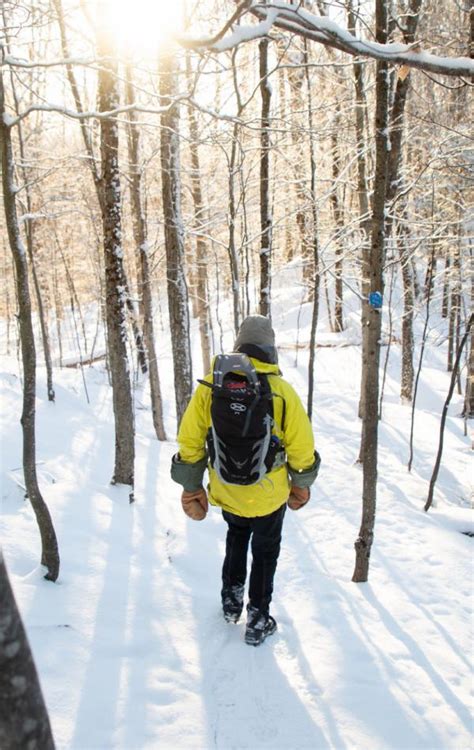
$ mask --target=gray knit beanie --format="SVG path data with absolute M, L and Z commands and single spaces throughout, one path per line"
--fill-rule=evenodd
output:
M 278 359 L 275 343 L 275 334 L 272 327 L 270 319 L 264 316 L 256 314 L 257 315 L 251 315 L 244 319 L 239 329 L 235 343 L 234 350 L 244 353 L 267 363 L 276 364 Z

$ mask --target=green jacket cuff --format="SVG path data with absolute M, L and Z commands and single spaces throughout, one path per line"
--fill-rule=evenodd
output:
M 298 487 L 310 487 L 315 480 L 318 474 L 321 462 L 321 458 L 319 453 L 315 450 L 315 460 L 312 466 L 306 469 L 300 470 L 295 470 L 288 464 L 288 472 L 289 470 L 291 484 Z
M 207 455 L 200 460 L 194 463 L 186 463 L 182 461 L 178 453 L 172 458 L 171 469 L 171 476 L 174 481 L 183 486 L 184 490 L 189 491 L 194 491 L 201 488 L 204 473 L 207 467 Z

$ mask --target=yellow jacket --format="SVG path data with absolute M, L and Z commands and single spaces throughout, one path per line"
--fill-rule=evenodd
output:
M 258 484 L 246 486 L 225 484 L 220 481 L 212 467 L 208 466 L 209 474 L 208 494 L 211 503 L 239 516 L 250 517 L 267 515 L 279 508 L 288 498 L 290 490 L 290 483 L 299 484 L 298 475 L 315 467 L 315 448 L 311 424 L 299 397 L 291 385 L 280 376 L 278 366 L 250 358 L 257 372 L 266 373 L 274 396 L 273 401 L 274 423 L 272 432 L 281 440 L 285 448 L 287 464 L 271 470 Z M 206 437 L 211 424 L 210 412 L 212 392 L 210 388 L 200 384 L 196 389 L 183 416 L 178 434 L 179 454 L 180 461 L 186 464 L 194 464 L 203 460 L 206 455 Z M 315 479 L 315 473 L 308 482 L 302 481 L 299 486 L 307 486 Z M 212 383 L 212 375 L 207 375 L 205 380 Z M 284 424 L 282 427 L 283 408 L 285 408 Z

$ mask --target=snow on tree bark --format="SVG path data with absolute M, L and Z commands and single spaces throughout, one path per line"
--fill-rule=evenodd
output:
M 362 464 L 363 462 L 363 497 L 362 520 L 358 538 L 355 543 L 356 555 L 355 567 L 352 580 L 356 582 L 364 582 L 368 579 L 370 555 L 373 541 L 376 508 L 378 436 L 379 366 L 382 311 L 364 300 L 366 307 L 366 327 L 363 334 L 367 336 L 367 369 L 364 381 L 364 403 Z M 384 285 L 383 269 L 385 254 L 385 214 L 388 146 L 388 65 L 384 62 L 378 62 L 376 76 L 376 109 L 375 113 L 376 151 L 375 174 L 372 213 L 372 232 L 369 262 L 370 274 L 370 293 L 379 292 L 383 297 Z M 377 0 L 375 16 L 376 24 L 376 38 L 379 43 L 386 44 L 387 34 L 387 10 L 385 0 Z
M 130 166 L 130 191 L 134 239 L 139 259 L 139 286 L 143 316 L 143 334 L 148 357 L 151 404 L 153 423 L 157 440 L 166 440 L 163 416 L 163 404 L 155 343 L 153 308 L 148 252 L 147 229 L 144 210 L 143 187 L 142 173 L 139 164 L 139 127 L 131 112 L 128 128 L 128 142 Z M 126 81 L 127 102 L 131 104 L 134 99 L 134 90 L 131 69 L 127 66 Z
M 298 53 L 286 53 L 290 63 L 287 69 L 287 76 L 291 98 L 292 119 L 291 138 L 295 154 L 293 165 L 295 180 L 295 188 L 297 204 L 296 213 L 296 223 L 299 233 L 301 245 L 301 255 L 303 259 L 303 278 L 308 284 L 313 276 L 313 249 L 311 241 L 310 216 L 307 209 L 308 199 L 308 192 L 306 188 L 306 174 L 305 170 L 306 154 L 304 132 L 304 126 L 296 121 L 296 113 L 304 111 L 303 89 L 306 78 L 304 73 L 307 69 L 307 57 L 305 50 Z M 281 49 L 284 43 L 280 43 Z
M 259 311 L 261 315 L 271 316 L 271 271 L 272 249 L 272 231 L 273 225 L 271 213 L 270 198 L 270 118 L 271 90 L 268 79 L 268 40 L 264 39 L 259 42 L 259 62 L 261 105 L 261 132 L 260 155 L 260 216 L 261 238 L 260 261 L 260 292 Z
M 26 213 L 29 218 L 26 219 L 26 244 L 36 299 L 42 340 L 47 379 L 47 388 L 48 400 L 54 402 L 55 398 L 51 351 L 46 311 L 43 299 L 43 295 L 35 262 L 34 249 L 34 232 L 35 224 L 32 194 L 32 188 L 33 176 L 27 167 L 28 161 L 25 150 L 25 140 L 23 136 L 22 122 L 18 122 L 17 129 L 18 143 L 21 160 L 21 165 L 19 169 L 22 175 L 26 200 Z M 20 111 L 13 70 L 10 70 L 10 87 L 16 115 L 18 115 Z M 6 47 L 10 50 L 9 35 L 6 22 L 5 13 L 2 14 L 5 27 Z
M 26 491 L 37 520 L 42 544 L 41 563 L 47 568 L 46 579 L 55 581 L 59 574 L 60 560 L 56 535 L 50 514 L 39 487 L 36 471 L 36 353 L 34 337 L 28 276 L 27 257 L 21 239 L 16 206 L 16 189 L 14 181 L 14 161 L 10 130 L 5 108 L 5 92 L 2 74 L 0 70 L 0 127 L 2 150 L 2 172 L 4 208 L 9 242 L 15 265 L 17 293 L 19 308 L 19 321 L 23 371 L 23 407 L 21 419 L 23 435 L 23 466 Z
M 210 372 L 211 356 L 211 341 L 209 319 L 209 303 L 207 269 L 208 244 L 204 236 L 202 228 L 205 221 L 201 181 L 201 174 L 199 152 L 199 135 L 197 118 L 195 110 L 191 107 L 188 112 L 190 139 L 190 149 L 191 171 L 190 179 L 194 208 L 194 217 L 196 236 L 197 288 L 197 316 L 199 320 L 199 325 L 203 366 L 204 373 Z M 186 55 L 186 70 L 190 91 L 192 87 L 192 72 L 190 55 Z
M 127 350 L 126 307 L 126 281 L 123 266 L 121 215 L 121 188 L 118 155 L 119 140 L 118 125 L 116 119 L 105 117 L 100 120 L 102 209 L 103 243 L 105 267 L 106 322 L 113 400 L 113 408 L 115 424 L 115 461 L 112 482 L 133 486 L 134 480 L 134 417 Z M 112 56 L 105 35 L 99 35 L 99 53 L 103 60 L 98 73 L 99 90 L 98 94 L 100 111 L 111 111 L 119 104 L 118 77 L 118 65 Z
M 176 63 L 170 52 L 163 51 L 160 60 L 160 92 L 163 105 L 167 107 L 161 117 L 161 132 L 160 136 L 162 192 L 167 270 L 167 289 L 173 359 L 176 412 L 179 424 L 192 393 L 192 366 L 190 340 L 190 327 L 188 303 L 188 293 L 185 275 L 184 234 L 181 211 L 181 194 L 179 136 L 179 108 L 173 101 L 176 79 Z

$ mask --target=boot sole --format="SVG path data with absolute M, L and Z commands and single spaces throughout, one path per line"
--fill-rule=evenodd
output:
M 266 638 L 274 634 L 277 629 L 276 623 L 273 627 L 266 632 L 262 632 L 262 636 L 260 638 L 256 638 L 254 634 L 246 632 L 245 637 L 245 643 L 252 646 L 256 647 L 260 645 L 264 642 Z

